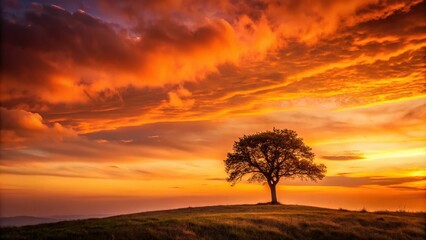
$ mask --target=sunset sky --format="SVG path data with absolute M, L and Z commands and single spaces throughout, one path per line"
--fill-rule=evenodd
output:
M 242 182 L 233 187 L 227 182 L 223 162 L 234 141 L 243 135 L 278 128 L 296 130 L 316 155 L 315 162 L 324 163 L 328 170 L 325 178 L 317 183 L 292 179 L 282 181 L 277 190 L 280 203 L 351 209 L 426 211 L 426 2 L 419 0 L 408 1 L 392 0 L 282 0 L 152 0 L 30 1 L 6 0 L 2 3 L 1 50 L 1 106 L 0 216 L 30 215 L 35 216 L 117 214 L 192 206 L 267 202 L 271 199 L 267 186 Z

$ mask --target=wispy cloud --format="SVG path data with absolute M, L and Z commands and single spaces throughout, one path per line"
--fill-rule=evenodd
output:
M 362 153 L 358 152 L 350 151 L 352 152 L 345 152 L 341 155 L 332 155 L 322 156 L 321 158 L 328 160 L 337 161 L 343 161 L 360 160 L 365 159 L 364 155 Z

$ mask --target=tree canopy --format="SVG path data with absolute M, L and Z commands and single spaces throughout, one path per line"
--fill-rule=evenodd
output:
M 250 135 L 245 135 L 235 142 L 233 148 L 233 152 L 228 153 L 225 163 L 228 176 L 227 180 L 233 185 L 239 182 L 246 175 L 250 175 L 248 182 L 256 182 L 267 183 L 271 189 L 272 203 L 277 203 L 276 192 L 276 186 L 281 178 L 292 178 L 296 177 L 316 181 L 322 179 L 325 175 L 327 167 L 323 164 L 317 164 L 313 162 L 315 155 L 310 147 L 304 144 L 303 139 L 299 137 L 295 131 L 286 129 L 281 130 L 275 128 L 271 131 L 265 131 Z

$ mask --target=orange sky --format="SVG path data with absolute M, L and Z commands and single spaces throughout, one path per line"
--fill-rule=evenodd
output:
M 426 122 L 425 79 L 426 23 L 424 15 L 426 3 L 422 1 L 376 0 L 321 1 L 299 0 L 280 1 L 218 0 L 113 1 L 109 0 L 75 1 L 44 1 L 40 3 L 28 1 L 2 0 L 1 102 L 0 216 L 29 215 L 38 216 L 116 214 L 156 209 L 219 204 L 253 203 L 270 201 L 269 191 L 266 186 L 242 182 L 233 187 L 227 182 L 223 162 L 234 141 L 242 135 L 277 128 L 295 129 L 316 154 L 316 161 L 328 166 L 326 179 L 315 183 L 292 179 L 284 180 L 278 187 L 279 202 L 286 203 L 353 209 L 426 211 Z

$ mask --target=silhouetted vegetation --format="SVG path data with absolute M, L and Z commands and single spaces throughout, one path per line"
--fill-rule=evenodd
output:
M 22 227 L 0 228 L 0 239 L 52 239 L 61 240 L 70 239 L 74 240 L 83 239 L 175 239 L 277 239 L 313 239 L 317 240 L 326 239 L 330 240 L 337 239 L 373 239 L 384 240 L 393 239 L 408 240 L 425 239 L 426 213 L 375 212 L 343 211 L 312 207 L 288 205 L 239 205 L 235 206 L 220 206 L 182 209 L 152 212 L 118 216 L 100 219 L 81 220 Z
M 298 177 L 304 179 L 309 179 L 314 181 L 322 179 L 325 175 L 326 170 L 326 166 L 322 164 L 315 164 L 313 161 L 315 156 L 311 148 L 304 144 L 303 139 L 299 137 L 295 131 L 286 129 L 280 130 L 275 128 L 271 131 L 267 131 L 258 133 L 251 135 L 245 135 L 235 142 L 233 148 L 233 152 L 229 153 L 225 161 L 226 171 L 229 175 L 228 179 L 233 185 L 241 180 L 245 175 L 250 174 L 249 182 L 256 182 L 267 183 L 271 191 L 271 204 L 277 204 L 276 186 L 281 178 L 289 178 Z

